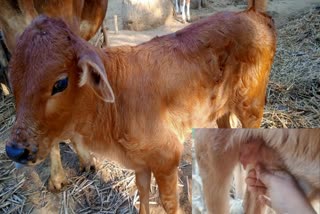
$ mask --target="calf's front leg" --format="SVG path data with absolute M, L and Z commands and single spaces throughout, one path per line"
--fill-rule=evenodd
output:
M 151 178 L 151 173 L 150 169 L 147 169 L 143 170 L 135 172 L 136 182 L 137 187 L 139 192 L 140 202 L 139 214 L 148 214 L 149 212 L 149 194 Z
M 59 143 L 55 143 L 52 148 L 50 154 L 51 163 L 50 168 L 50 178 L 48 184 L 48 189 L 51 191 L 60 191 L 67 183 L 68 185 L 68 180 L 65 172 L 62 165 L 60 152 Z M 75 152 L 78 156 L 80 164 L 80 171 L 86 171 L 95 170 L 95 164 L 92 156 L 88 149 L 85 148 L 83 143 L 82 138 L 79 137 L 74 139 L 74 142 L 71 143 L 75 151 Z M 70 144 L 70 141 L 66 141 L 67 144 Z
M 60 152 L 59 143 L 55 143 L 52 148 L 50 152 L 50 159 L 51 163 L 50 168 L 50 176 L 48 184 L 48 187 L 49 191 L 60 191 L 67 183 L 68 185 L 68 180 L 66 176 L 65 172 L 62 166 L 61 157 Z
M 81 172 L 88 171 L 94 171 L 96 167 L 94 161 L 93 157 L 87 148 L 86 149 L 82 141 L 75 141 L 77 142 L 73 142 L 72 145 L 74 148 L 76 153 L 77 153 L 80 164 L 80 170 Z
M 163 206 L 165 210 L 168 214 L 177 214 L 178 212 L 179 207 L 178 200 L 177 188 L 178 174 L 178 170 L 179 169 L 175 168 L 174 169 L 167 173 L 160 172 L 156 172 L 154 173 L 159 189 L 160 198 Z

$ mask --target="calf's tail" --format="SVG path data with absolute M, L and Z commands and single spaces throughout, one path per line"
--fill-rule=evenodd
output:
M 267 0 L 248 0 L 248 8 L 249 10 L 253 10 L 257 12 L 265 12 L 267 7 Z

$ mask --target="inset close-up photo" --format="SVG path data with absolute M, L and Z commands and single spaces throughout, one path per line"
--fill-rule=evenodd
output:
M 193 213 L 232 213 L 236 214 L 243 213 L 249 214 L 296 213 L 312 214 L 320 212 L 320 129 L 195 129 L 193 134 L 195 163 L 193 163 Z

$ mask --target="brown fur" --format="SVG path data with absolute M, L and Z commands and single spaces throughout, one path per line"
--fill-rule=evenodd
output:
M 258 163 L 271 170 L 285 170 L 292 174 L 305 187 L 309 187 L 305 190 L 307 196 L 312 199 L 320 193 L 320 182 L 319 178 L 320 170 L 319 164 L 320 160 L 320 133 L 319 129 L 274 129 L 270 130 L 254 129 L 200 129 L 195 131 L 195 137 L 196 155 L 204 187 L 204 193 L 207 207 L 210 213 L 228 213 L 228 195 L 233 169 L 238 162 L 249 164 L 253 167 Z M 253 213 L 257 207 L 251 202 L 256 200 L 256 196 L 246 193 L 244 204 L 245 213 Z M 260 207 L 259 212 L 255 211 L 255 213 L 262 213 L 264 207 Z M 223 164 L 220 163 L 223 159 Z
M 87 40 L 93 37 L 101 25 L 106 13 L 108 2 L 108 0 L 45 0 L 47 1 L 39 0 L 19 0 L 15 1 L 5 0 L 0 0 L 0 27 L 4 32 L 5 39 L 8 49 L 12 52 L 16 44 L 16 40 L 18 37 L 31 22 L 36 17 L 41 14 L 45 14 L 51 17 L 61 17 L 71 27 L 74 32 L 78 32 L 81 37 Z
M 136 171 L 136 179 L 141 199 L 140 213 L 148 212 L 150 174 L 153 173 L 159 186 L 161 200 L 167 213 L 176 213 L 178 209 L 177 190 L 177 168 L 183 147 L 182 143 L 193 127 L 210 127 L 219 117 L 218 126 L 229 126 L 229 115 L 233 114 L 237 116 L 245 127 L 259 127 L 265 102 L 265 91 L 272 62 L 275 51 L 276 37 L 272 19 L 266 15 L 248 11 L 238 13 L 222 12 L 200 21 L 172 34 L 155 38 L 150 41 L 137 46 L 123 46 L 103 50 L 95 48 L 73 34 L 62 21 L 42 17 L 36 20 L 22 35 L 12 59 L 10 77 L 16 99 L 17 109 L 17 119 L 7 146 L 15 145 L 29 149 L 33 146 L 39 148 L 32 158 L 35 163 L 44 159 L 55 142 L 64 139 L 68 139 L 105 157 L 118 160 L 125 166 Z M 68 89 L 51 97 L 52 87 L 61 75 L 67 75 L 69 79 Z M 24 130 L 25 136 L 17 135 L 17 130 Z M 38 106 L 36 112 L 33 106 Z

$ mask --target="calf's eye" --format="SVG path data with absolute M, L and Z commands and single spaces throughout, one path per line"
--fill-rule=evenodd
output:
M 55 94 L 63 91 L 67 88 L 68 84 L 68 77 L 66 77 L 64 78 L 59 80 L 55 82 L 55 83 L 52 89 L 52 94 L 50 95 L 54 95 Z

